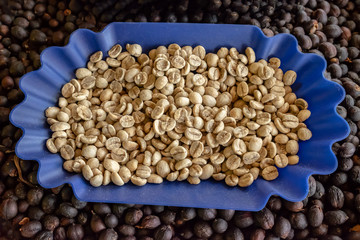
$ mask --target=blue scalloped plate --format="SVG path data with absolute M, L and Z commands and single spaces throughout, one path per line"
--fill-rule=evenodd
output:
M 226 209 L 249 210 L 254 211 L 262 209 L 271 195 L 278 195 L 290 201 L 300 201 L 306 197 L 308 190 L 308 177 L 313 174 L 330 174 L 337 168 L 337 160 L 330 147 L 333 143 L 345 138 L 349 133 L 348 123 L 336 113 L 336 106 L 344 99 L 345 92 L 341 86 L 324 78 L 323 73 L 326 66 L 325 60 L 317 55 L 300 53 L 297 48 L 297 40 L 291 35 L 282 33 L 268 39 L 258 27 L 243 25 L 181 24 L 155 23 L 111 23 L 100 34 L 84 29 L 77 30 L 72 34 L 68 45 L 64 47 L 50 47 L 41 54 L 42 68 L 27 74 L 20 80 L 20 87 L 25 95 L 24 101 L 14 108 L 10 116 L 11 123 L 23 130 L 23 135 L 16 145 L 16 154 L 21 158 L 27 160 L 35 160 L 39 161 L 38 180 L 42 187 L 51 188 L 67 183 L 71 184 L 77 198 L 84 201 L 120 203 L 129 203 Z M 46 149 L 45 142 L 52 135 L 43 113 L 47 107 L 56 105 L 62 85 L 74 77 L 74 69 L 85 66 L 90 53 L 100 50 L 105 52 L 116 43 L 123 45 L 127 43 L 140 43 L 145 52 L 160 45 L 175 43 L 182 45 L 203 45 L 209 53 L 216 51 L 220 46 L 235 47 L 241 52 L 248 46 L 254 48 L 257 59 L 264 58 L 277 57 L 281 59 L 281 68 L 285 71 L 291 69 L 297 72 L 298 76 L 293 88 L 297 96 L 307 100 L 312 114 L 306 123 L 313 133 L 311 140 L 300 143 L 299 164 L 279 170 L 280 174 L 279 178 L 270 182 L 259 179 L 249 188 L 228 187 L 222 182 L 216 182 L 212 180 L 204 181 L 197 185 L 191 185 L 186 182 L 165 182 L 159 185 L 149 184 L 142 187 L 138 187 L 130 183 L 120 187 L 111 184 L 97 188 L 92 187 L 81 175 L 66 172 L 62 167 L 63 159 L 57 154 L 52 154 Z

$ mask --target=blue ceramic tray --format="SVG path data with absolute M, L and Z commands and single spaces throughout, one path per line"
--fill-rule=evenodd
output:
M 72 34 L 68 45 L 64 47 L 50 47 L 41 54 L 42 68 L 27 74 L 20 80 L 20 87 L 25 95 L 25 100 L 12 111 L 10 119 L 13 124 L 23 130 L 23 135 L 16 147 L 16 154 L 21 158 L 27 160 L 35 160 L 39 161 L 38 180 L 42 187 L 51 188 L 67 183 L 71 185 L 77 198 L 84 201 L 122 203 L 129 203 L 226 209 L 249 210 L 253 211 L 262 209 L 271 195 L 278 195 L 290 201 L 300 201 L 306 197 L 308 190 L 308 177 L 313 174 L 329 174 L 337 168 L 337 160 L 330 147 L 333 143 L 346 137 L 350 131 L 348 125 L 336 112 L 336 106 L 343 100 L 345 93 L 341 86 L 324 78 L 323 74 L 326 64 L 325 60 L 315 54 L 303 54 L 298 51 L 296 38 L 288 34 L 280 34 L 267 39 L 258 27 L 243 25 L 179 24 L 157 23 L 111 23 L 100 34 L 84 29 L 76 31 Z M 249 188 L 229 187 L 224 183 L 212 180 L 204 181 L 197 185 L 191 185 L 186 182 L 165 182 L 159 185 L 149 184 L 140 188 L 130 183 L 120 187 L 111 184 L 97 188 L 92 187 L 81 175 L 66 172 L 62 167 L 63 159 L 57 154 L 52 154 L 46 149 L 45 140 L 51 136 L 51 132 L 44 116 L 44 111 L 47 107 L 56 105 L 62 85 L 74 77 L 74 69 L 85 66 L 90 54 L 99 50 L 106 52 L 116 43 L 123 45 L 127 43 L 140 43 L 145 52 L 160 45 L 175 43 L 182 45 L 203 45 L 207 51 L 215 52 L 220 46 L 235 47 L 242 52 L 248 45 L 254 49 L 257 57 L 266 59 L 275 56 L 281 59 L 281 68 L 285 71 L 292 69 L 299 75 L 293 89 L 297 96 L 307 100 L 312 114 L 306 123 L 313 133 L 311 140 L 300 143 L 300 164 L 279 170 L 279 178 L 270 182 L 259 179 Z

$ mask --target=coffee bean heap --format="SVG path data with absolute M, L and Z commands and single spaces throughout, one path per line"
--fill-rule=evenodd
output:
M 196 0 L 166 1 L 154 0 L 122 1 L 110 0 L 98 1 L 94 0 L 84 1 L 27 0 L 13 1 L 7 0 L 0 2 L 0 169 L 0 239 L 112 239 L 230 239 L 340 239 L 351 240 L 360 239 L 359 227 L 360 199 L 360 160 L 358 151 L 360 119 L 360 80 L 358 75 L 360 70 L 360 58 L 359 54 L 360 42 L 360 1 L 337 0 L 331 1 L 304 0 L 298 1 L 266 1 Z M 314 176 L 309 179 L 310 189 L 308 197 L 303 201 L 294 203 L 288 202 L 277 197 L 271 197 L 265 209 L 254 213 L 228 210 L 200 209 L 139 205 L 128 205 L 81 202 L 75 199 L 68 185 L 46 190 L 40 187 L 36 180 L 37 166 L 35 162 L 19 160 L 13 153 L 15 144 L 22 132 L 9 123 L 8 116 L 13 106 L 21 101 L 23 96 L 18 87 L 19 78 L 25 73 L 40 67 L 39 55 L 43 49 L 49 46 L 66 44 L 70 33 L 79 27 L 100 30 L 109 23 L 114 21 L 197 22 L 248 24 L 259 26 L 268 37 L 283 32 L 295 35 L 303 52 L 311 52 L 324 56 L 328 63 L 326 77 L 342 85 L 346 91 L 346 98 L 337 109 L 340 115 L 348 121 L 352 132 L 345 140 L 333 145 L 333 150 L 337 155 L 339 166 L 334 174 L 323 176 Z

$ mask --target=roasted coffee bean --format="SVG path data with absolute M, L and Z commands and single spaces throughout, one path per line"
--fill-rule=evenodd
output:
M 29 206 L 29 203 L 25 200 L 21 200 L 19 201 L 18 202 L 18 210 L 21 214 L 22 213 L 26 212 Z
M 167 209 L 161 213 L 160 216 L 161 222 L 167 225 L 171 225 L 175 223 L 176 216 L 176 212 L 172 211 L 168 209 Z M 195 210 L 193 209 L 191 210 L 190 211 L 190 212 Z M 181 219 L 185 221 L 187 220 L 185 219 Z
M 266 208 L 265 208 L 260 211 L 255 213 L 254 214 L 254 218 L 256 223 L 264 229 L 266 230 L 271 229 L 274 225 L 274 216 L 270 210 Z
M 29 206 L 28 213 L 28 217 L 33 220 L 41 220 L 41 219 L 45 214 L 40 208 L 35 206 L 31 206 L 30 208 Z
M 143 216 L 143 212 L 139 209 L 135 209 L 133 208 L 128 210 L 125 216 L 125 223 L 130 225 L 134 225 L 138 223 Z
M 18 207 L 16 201 L 10 198 L 11 199 L 5 199 L 1 202 L 0 207 L 0 217 L 5 220 L 9 220 L 16 216 L 18 212 Z
M 154 229 L 158 227 L 161 223 L 159 217 L 154 215 L 149 215 L 142 219 L 140 226 L 145 229 Z
M 282 203 L 280 198 L 274 197 L 270 197 L 269 202 L 268 200 L 267 206 L 271 211 L 275 211 L 275 212 L 280 210 L 282 206 Z
M 118 235 L 117 232 L 112 229 L 107 229 L 102 232 L 101 233 L 99 237 L 99 240 L 116 240 L 118 239 Z
M 355 183 L 360 184 L 360 166 L 354 166 L 350 171 L 350 179 Z
M 194 227 L 194 232 L 197 237 L 202 238 L 206 238 L 204 239 L 211 237 L 211 236 L 213 233 L 213 231 L 209 223 L 204 221 L 200 221 L 202 220 L 195 222 Z
M 285 199 L 284 204 L 285 208 L 289 210 L 290 211 L 295 212 L 299 212 L 303 210 L 303 207 L 304 205 L 302 201 L 298 202 L 294 202 L 286 201 Z
M 67 234 L 68 239 L 73 240 L 83 239 L 85 233 L 83 227 L 79 224 L 73 224 L 69 226 L 67 230 Z
M 339 160 L 339 164 L 338 168 L 341 170 L 346 172 L 350 170 L 353 166 L 353 162 L 351 158 L 340 158 Z
M 322 224 L 318 227 L 316 227 L 312 229 L 312 235 L 315 237 L 320 237 L 326 235 L 328 231 L 328 225 L 324 224 Z
M 104 223 L 100 217 L 98 215 L 94 214 L 93 214 L 90 222 L 91 230 L 96 233 L 101 231 L 105 229 L 106 229 L 106 227 Z
M 275 234 L 279 237 L 283 239 L 287 238 L 290 233 L 291 229 L 291 225 L 288 219 L 287 219 L 283 217 L 279 217 L 275 222 L 274 229 Z
M 236 212 L 234 216 L 233 220 L 236 226 L 240 228 L 246 228 L 250 226 L 254 223 L 254 220 L 251 212 Z
M 86 224 L 88 221 L 89 216 L 88 215 L 86 212 L 80 212 L 77 217 L 77 221 L 82 225 Z M 106 221 L 106 218 L 105 219 Z
M 197 210 L 198 216 L 205 221 L 207 221 L 215 219 L 217 212 L 217 210 L 215 209 L 203 208 L 201 208 Z
M 53 215 L 46 215 L 48 216 L 44 216 L 43 221 L 42 219 L 43 225 L 46 230 L 53 231 L 59 226 L 60 222 L 59 218 Z
M 39 204 L 42 199 L 42 198 L 44 194 L 43 190 L 40 188 L 32 188 L 34 189 L 30 189 L 27 194 L 27 199 L 30 205 L 34 206 Z
M 59 227 L 55 229 L 54 234 L 54 240 L 63 240 L 67 239 L 66 235 L 66 231 L 63 227 Z
M 71 202 L 73 206 L 77 209 L 82 209 L 87 206 L 87 202 L 81 201 L 75 198 L 77 197 L 73 196 L 72 197 Z M 95 211 L 95 207 L 94 205 L 94 209 Z
M 55 211 L 56 207 L 57 207 L 56 202 L 57 204 L 57 198 L 55 194 L 48 194 L 43 198 L 41 203 L 42 209 L 45 213 L 49 214 Z
M 311 206 L 309 210 L 308 209 L 307 218 L 308 222 L 310 226 L 315 227 L 319 227 L 322 223 L 324 218 L 323 209 L 316 205 L 312 205 L 314 206 Z
M 105 225 L 109 228 L 115 228 L 118 224 L 118 218 L 113 214 L 107 214 L 105 217 L 104 221 Z
M 65 186 L 61 189 L 60 194 L 62 201 L 71 201 L 72 195 L 72 191 L 70 187 L 66 185 L 67 186 Z
M 96 214 L 101 215 L 105 215 L 111 213 L 111 209 L 109 205 L 105 203 L 95 203 L 93 206 L 93 208 Z
M 76 217 L 77 213 L 78 215 L 78 210 L 75 208 L 69 203 L 61 203 L 59 207 L 59 213 L 63 216 L 68 218 L 72 218 Z
M 48 231 L 44 230 L 46 231 L 40 231 L 42 232 L 38 233 L 34 239 L 37 240 L 52 240 L 53 238 L 53 233 L 52 231 Z
M 335 208 L 342 208 L 344 204 L 344 195 L 342 191 L 337 187 L 335 186 L 331 186 L 328 191 L 328 200 L 332 207 Z
M 225 239 L 228 240 L 243 240 L 245 239 L 243 234 L 240 229 L 235 227 L 232 227 L 228 229 L 225 233 Z
M 168 240 L 172 239 L 173 233 L 174 235 L 172 227 L 169 225 L 163 225 L 159 227 L 158 227 L 155 232 L 154 236 L 154 240 Z M 211 231 L 211 228 L 210 229 Z
M 112 207 L 112 213 L 118 217 L 119 218 L 121 218 L 126 209 L 130 208 L 129 207 L 125 205 L 121 204 L 113 204 Z
M 306 228 L 308 225 L 306 217 L 303 213 L 294 213 L 290 215 L 289 219 L 293 228 L 302 230 Z
M 329 211 L 325 213 L 325 222 L 330 225 L 333 226 L 341 225 L 341 224 L 345 223 L 348 219 L 348 217 L 344 211 L 340 210 L 336 210 L 334 211 Z
M 227 209 L 219 209 L 221 210 L 217 210 L 218 216 L 219 217 L 227 221 L 230 221 L 233 217 L 235 213 L 235 210 Z
M 34 237 L 38 232 L 42 230 L 42 226 L 40 222 L 38 221 L 29 221 L 29 222 L 25 224 L 20 228 L 21 236 L 28 238 Z
M 313 198 L 318 199 L 319 199 L 325 194 L 325 190 L 322 184 L 318 181 L 316 181 L 316 191 L 314 195 L 313 194 Z
M 213 221 L 212 226 L 212 227 L 216 233 L 224 233 L 227 229 L 228 228 L 228 224 L 225 220 L 220 218 L 217 218 Z

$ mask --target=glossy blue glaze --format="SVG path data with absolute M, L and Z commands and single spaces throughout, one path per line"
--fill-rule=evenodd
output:
M 71 184 L 77 198 L 84 201 L 122 203 L 129 203 L 227 209 L 247 210 L 254 211 L 262 209 L 271 195 L 278 195 L 290 201 L 300 201 L 306 197 L 308 189 L 308 177 L 312 174 L 330 174 L 337 168 L 337 160 L 330 147 L 333 143 L 345 138 L 349 133 L 349 126 L 336 112 L 336 106 L 344 99 L 345 92 L 341 86 L 325 79 L 323 75 L 326 65 L 325 60 L 317 55 L 300 53 L 297 48 L 297 40 L 290 34 L 280 34 L 270 38 L 264 36 L 258 27 L 243 25 L 181 24 L 156 23 L 111 23 L 100 33 L 82 29 L 72 33 L 68 46 L 62 47 L 50 47 L 41 54 L 42 68 L 24 75 L 20 82 L 20 87 L 25 95 L 25 100 L 11 111 L 10 119 L 13 124 L 23 130 L 23 135 L 16 145 L 16 154 L 21 158 L 27 160 L 35 160 L 39 161 L 38 181 L 44 188 L 52 188 L 65 183 Z M 298 97 L 305 98 L 313 115 L 305 122 L 314 134 L 308 142 L 300 142 L 300 164 L 279 170 L 279 178 L 270 182 L 259 179 L 249 188 L 227 187 L 224 182 L 203 181 L 198 185 L 191 185 L 186 182 L 165 182 L 159 185 L 149 184 L 140 188 L 130 183 L 120 187 L 112 184 L 97 188 L 92 187 L 81 175 L 66 172 L 62 167 L 63 159 L 57 154 L 52 154 L 46 149 L 45 140 L 51 136 L 51 132 L 44 116 L 44 112 L 47 107 L 56 105 L 62 85 L 74 77 L 74 69 L 85 66 L 90 53 L 100 50 L 105 52 L 116 43 L 124 44 L 129 43 L 138 43 L 142 45 L 145 52 L 157 46 L 175 43 L 182 45 L 202 45 L 210 52 L 217 51 L 220 46 L 235 47 L 242 53 L 247 45 L 254 49 L 258 60 L 273 57 L 281 58 L 281 68 L 285 71 L 291 69 L 297 72 L 298 76 L 293 88 Z

